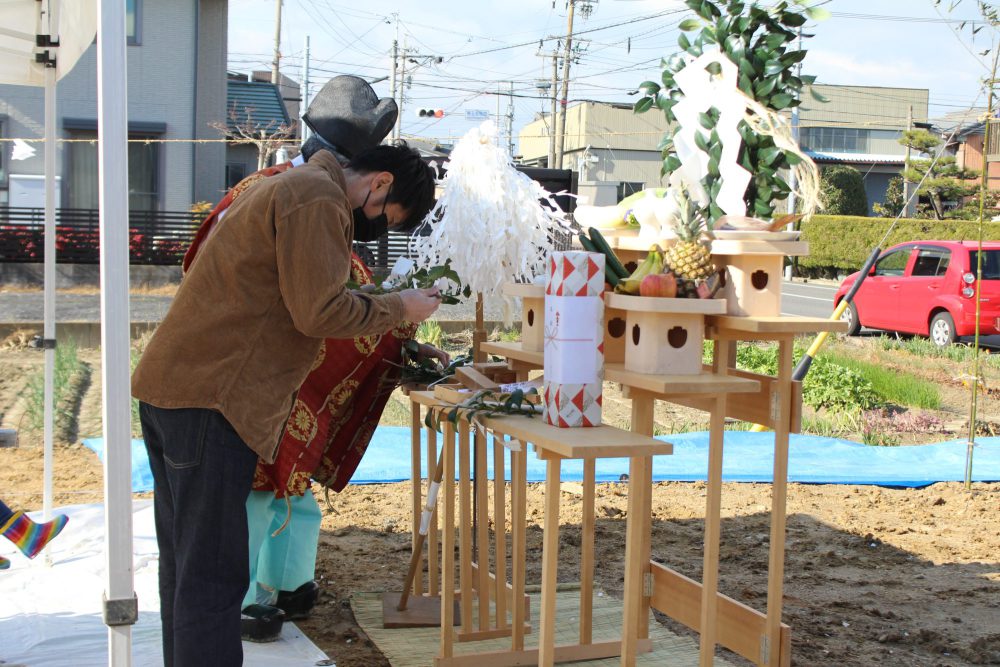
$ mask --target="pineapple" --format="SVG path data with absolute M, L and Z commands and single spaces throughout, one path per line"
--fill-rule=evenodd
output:
M 678 279 L 678 283 L 690 283 L 707 278 L 716 271 L 711 255 L 709 243 L 701 240 L 702 233 L 712 236 L 696 204 L 691 201 L 684 190 L 680 190 L 676 196 L 679 210 L 678 216 L 674 219 L 672 224 L 678 240 L 665 254 L 665 263 Z

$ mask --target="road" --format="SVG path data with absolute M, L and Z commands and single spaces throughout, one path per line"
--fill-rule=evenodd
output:
M 833 297 L 838 287 L 832 283 L 804 283 L 800 281 L 784 281 L 782 289 L 782 315 L 790 315 L 820 317 L 829 317 L 833 310 Z M 1000 336 L 985 336 L 980 339 L 981 347 L 989 349 L 1000 350 Z M 877 335 L 878 332 L 862 328 L 862 335 Z M 959 339 L 963 342 L 971 343 L 973 339 L 969 337 Z

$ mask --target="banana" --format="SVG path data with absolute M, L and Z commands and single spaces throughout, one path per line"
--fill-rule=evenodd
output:
M 664 256 L 662 251 L 658 245 L 653 245 L 647 256 L 630 276 L 621 280 L 615 288 L 615 292 L 626 294 L 635 295 L 639 295 L 639 287 L 642 280 L 646 275 L 661 273 L 664 265 Z

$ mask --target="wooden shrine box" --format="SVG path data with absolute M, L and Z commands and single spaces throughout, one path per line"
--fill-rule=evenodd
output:
M 544 344 L 544 286 L 519 283 L 509 283 L 504 285 L 503 291 L 505 295 L 522 298 L 522 327 L 521 350 L 533 352 L 542 352 Z M 625 356 L 626 312 L 620 309 L 608 307 L 606 303 L 605 310 L 604 354 L 606 363 L 623 363 Z
M 527 351 L 542 352 L 544 344 L 544 286 L 525 283 L 508 283 L 503 286 L 503 292 L 505 296 L 520 297 L 522 301 L 522 314 L 521 319 L 522 335 L 521 339 L 522 349 Z
M 781 315 L 781 288 L 783 277 L 784 257 L 808 254 L 808 243 L 796 241 L 769 241 L 765 239 L 739 240 L 717 239 L 712 242 L 712 254 L 721 273 L 722 287 L 720 292 L 727 304 L 726 314 L 745 317 L 776 317 Z
M 726 302 L 720 299 L 692 299 L 645 297 L 615 294 L 607 294 L 606 299 L 607 308 L 617 308 L 626 311 L 625 355 L 624 364 L 626 370 L 637 373 L 663 375 L 697 375 L 702 373 L 702 357 L 705 315 L 720 315 L 726 313 Z

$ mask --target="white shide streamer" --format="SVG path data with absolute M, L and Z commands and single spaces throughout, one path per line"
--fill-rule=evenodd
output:
M 431 228 L 427 236 L 414 235 L 412 247 L 418 267 L 432 267 L 450 261 L 452 267 L 473 292 L 489 296 L 500 296 L 504 282 L 528 281 L 545 270 L 545 259 L 552 249 L 552 231 L 568 225 L 565 215 L 555 204 L 553 196 L 534 181 L 516 170 L 509 155 L 497 145 L 497 129 L 491 120 L 470 131 L 457 143 L 450 156 L 440 196 L 423 223 Z M 543 205 L 539 201 L 549 202 L 551 209 Z

